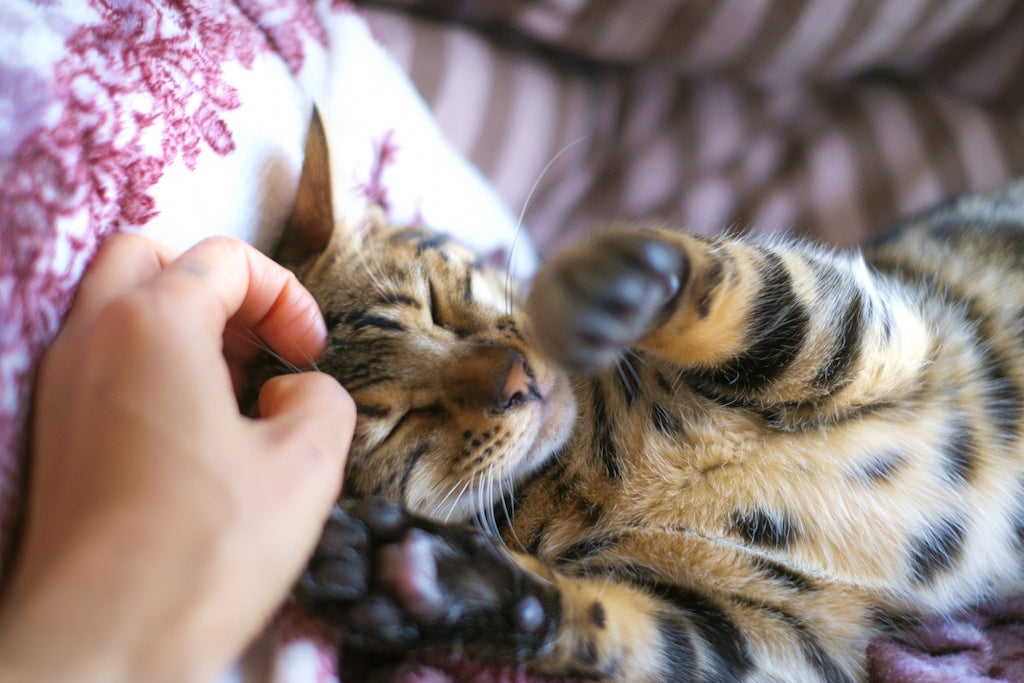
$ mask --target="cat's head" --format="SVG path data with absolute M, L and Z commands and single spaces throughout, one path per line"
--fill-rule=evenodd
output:
M 404 503 L 409 509 L 433 518 L 459 520 L 493 505 L 515 483 L 528 476 L 565 442 L 575 418 L 575 404 L 566 374 L 537 353 L 530 341 L 529 324 L 508 289 L 504 275 L 455 242 L 421 227 L 389 226 L 373 211 L 358 226 L 334 222 L 327 148 L 319 118 L 314 112 L 296 206 L 278 248 L 278 259 L 290 267 L 319 302 L 328 326 L 328 348 L 316 367 L 336 377 L 352 395 L 358 408 L 358 421 L 346 472 L 345 491 L 356 496 L 378 494 Z

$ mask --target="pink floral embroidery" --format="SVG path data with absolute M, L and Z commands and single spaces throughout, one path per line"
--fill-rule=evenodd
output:
M 168 166 L 179 159 L 191 170 L 203 149 L 227 156 L 237 144 L 221 114 L 242 105 L 237 91 L 228 80 L 222 66 L 233 62 L 251 70 L 258 52 L 276 51 L 294 73 L 301 68 L 307 43 L 326 44 L 326 34 L 309 3 L 299 0 L 245 0 L 214 2 L 195 0 L 89 0 L 96 20 L 81 26 L 82 7 L 56 4 L 35 16 L 66 27 L 65 54 L 57 63 L 12 67 L 0 60 L 0 97 L 14 114 L 15 125 L 0 140 L 0 317 L 0 559 L 8 552 L 16 510 L 25 412 L 36 359 L 55 334 L 84 267 L 105 235 L 146 224 L 159 210 L 150 192 Z M 37 28 L 28 23 L 11 31 Z
M 246 15 L 263 33 L 269 46 L 280 55 L 294 74 L 300 70 L 304 61 L 304 33 L 322 45 L 327 45 L 326 32 L 316 17 L 311 4 L 289 0 L 237 0 L 239 7 Z
M 359 185 L 368 200 L 379 205 L 386 213 L 391 209 L 387 188 L 383 181 L 383 175 L 386 169 L 394 163 L 399 149 L 394 140 L 394 130 L 390 129 L 384 135 L 382 139 L 374 143 L 374 158 L 370 171 L 370 178 Z

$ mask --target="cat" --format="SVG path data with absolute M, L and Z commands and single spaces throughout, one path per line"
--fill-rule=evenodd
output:
M 615 225 L 543 262 L 523 306 L 505 278 L 456 242 L 418 226 L 390 226 L 374 212 L 357 225 L 334 224 L 328 153 L 320 119 L 313 117 L 297 203 L 277 255 L 318 299 L 329 328 L 329 345 L 316 367 L 338 378 L 357 402 L 358 421 L 343 492 L 296 592 L 303 604 L 344 631 L 345 647 L 386 656 L 454 651 L 521 664 L 531 672 L 601 681 L 855 681 L 865 679 L 865 648 L 873 636 L 926 615 L 950 612 L 1000 595 L 1024 593 L 1024 352 L 1024 183 L 988 197 L 959 198 L 905 222 L 861 250 L 839 251 L 789 239 L 751 236 L 696 237 L 663 228 Z

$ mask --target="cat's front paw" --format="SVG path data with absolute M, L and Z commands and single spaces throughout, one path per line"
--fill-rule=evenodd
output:
M 552 587 L 518 565 L 494 539 L 468 527 L 443 525 L 412 516 L 393 503 L 369 500 L 335 506 L 319 546 L 299 584 L 297 595 L 311 610 L 344 630 L 346 646 L 382 653 L 403 653 L 410 649 L 433 649 L 453 644 L 496 654 L 520 654 L 537 650 L 551 632 L 559 611 L 558 596 Z
M 591 371 L 614 363 L 624 352 L 656 327 L 668 312 L 688 273 L 688 261 L 684 252 L 648 232 L 609 232 L 557 255 L 543 266 L 534 279 L 527 307 L 538 344 L 547 355 L 569 369 Z

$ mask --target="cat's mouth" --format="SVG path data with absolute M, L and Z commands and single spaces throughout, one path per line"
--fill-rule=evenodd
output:
M 525 476 L 539 467 L 565 443 L 571 433 L 576 417 L 576 400 L 571 388 L 568 375 L 559 371 L 551 371 L 535 381 L 536 399 L 533 404 L 539 413 L 539 421 L 531 447 L 524 453 L 521 463 L 521 476 Z
M 516 486 L 541 468 L 567 442 L 576 418 L 576 403 L 568 374 L 525 350 L 494 344 L 476 344 L 470 352 L 438 367 L 435 373 L 438 383 L 409 394 L 409 404 L 414 407 L 399 420 L 389 420 L 390 432 L 367 451 L 380 453 L 384 443 L 402 464 L 400 475 L 365 485 L 369 490 L 395 480 L 395 497 L 414 510 L 438 519 L 461 519 L 500 500 L 503 486 Z

